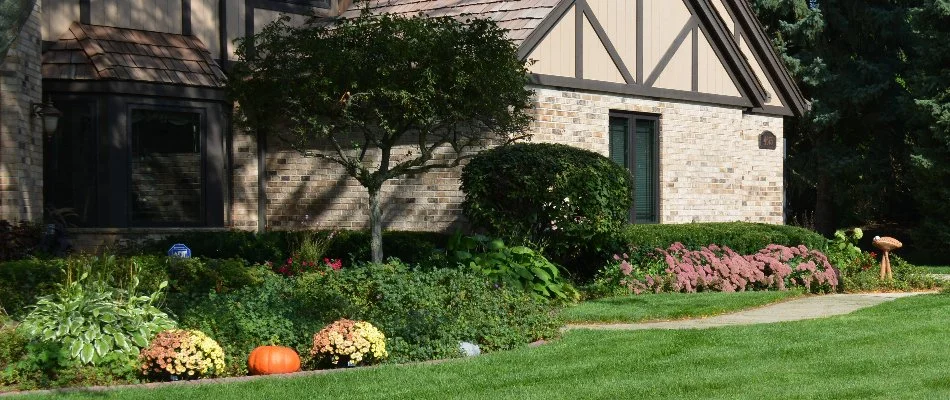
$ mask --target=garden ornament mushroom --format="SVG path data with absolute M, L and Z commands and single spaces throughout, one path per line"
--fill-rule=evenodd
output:
M 875 236 L 872 240 L 873 245 L 883 251 L 883 255 L 881 265 L 880 279 L 885 279 L 885 275 L 889 279 L 893 279 L 892 274 L 889 257 L 889 252 L 902 247 L 902 243 L 896 239 L 891 237 L 885 237 Z

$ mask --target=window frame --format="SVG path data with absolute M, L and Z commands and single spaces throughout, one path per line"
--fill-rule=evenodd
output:
M 661 168 L 660 158 L 661 126 L 662 115 L 610 110 L 608 118 L 608 149 L 610 149 L 610 120 L 616 118 L 627 120 L 627 129 L 625 136 L 627 140 L 626 153 L 626 168 L 632 179 L 634 186 L 631 194 L 632 202 L 628 218 L 630 224 L 661 224 L 662 220 L 660 212 L 661 208 L 661 192 L 662 188 L 660 184 Z M 655 173 L 650 181 L 653 187 L 653 214 L 656 220 L 638 221 L 636 213 L 636 177 L 635 173 L 636 165 L 636 129 L 637 121 L 651 121 L 654 125 L 654 142 L 652 148 L 652 166 Z
M 208 201 L 207 197 L 209 190 L 207 149 L 209 145 L 209 128 L 206 108 L 197 106 L 161 104 L 146 104 L 134 102 L 128 102 L 126 108 L 126 126 L 125 130 L 126 158 L 126 179 L 127 195 L 126 202 L 127 206 L 126 215 L 127 226 L 134 228 L 172 227 L 203 227 L 208 226 Z M 199 115 L 199 140 L 200 148 L 199 155 L 200 165 L 201 189 L 199 197 L 199 220 L 193 223 L 181 222 L 144 222 L 136 221 L 133 214 L 134 197 L 132 180 L 134 149 L 132 144 L 133 124 L 132 114 L 136 111 L 157 111 L 191 113 Z

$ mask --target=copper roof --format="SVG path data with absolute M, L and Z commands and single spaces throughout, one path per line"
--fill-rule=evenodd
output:
M 343 13 L 342 17 L 356 17 L 366 6 L 373 14 L 384 13 L 390 13 L 400 15 L 413 15 L 422 14 L 432 17 L 445 16 L 465 18 L 483 18 L 490 19 L 496 22 L 498 26 L 509 31 L 508 37 L 520 45 L 528 36 L 555 7 L 561 0 L 369 0 L 354 5 L 347 12 Z
M 126 80 L 220 88 L 225 86 L 225 75 L 202 42 L 192 36 L 74 23 L 42 56 L 42 71 L 44 79 L 87 80 Z

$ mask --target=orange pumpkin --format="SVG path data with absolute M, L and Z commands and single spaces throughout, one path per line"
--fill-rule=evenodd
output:
M 291 348 L 279 346 L 261 346 L 256 348 L 250 353 L 248 361 L 248 370 L 251 375 L 264 375 L 290 373 L 300 371 L 301 362 L 297 353 Z

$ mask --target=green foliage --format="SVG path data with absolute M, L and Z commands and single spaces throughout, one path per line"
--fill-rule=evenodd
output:
M 29 341 L 27 337 L 12 324 L 5 323 L 0 323 L 0 386 L 4 385 L 8 385 L 12 383 L 13 366 L 26 356 L 26 346 Z
M 393 257 L 410 264 L 425 263 L 437 249 L 444 248 L 448 240 L 448 235 L 436 232 L 386 231 L 383 234 L 383 252 L 389 257 Z M 366 231 L 338 231 L 334 236 L 332 241 L 326 251 L 325 256 L 334 259 L 347 260 L 349 264 L 367 261 L 371 259 L 370 248 L 370 233 Z
M 51 293 L 55 288 L 55 284 L 63 280 L 62 271 L 65 266 L 65 260 L 61 259 L 42 260 L 33 258 L 0 263 L 0 307 L 15 317 L 21 317 L 26 311 L 25 307 L 34 303 L 36 298 L 41 295 Z
M 286 258 L 290 253 L 290 244 L 294 239 L 294 233 L 280 231 L 259 233 L 235 230 L 223 232 L 194 232 L 174 235 L 145 244 L 142 249 L 145 253 L 165 255 L 173 244 L 182 243 L 188 246 L 192 251 L 192 256 L 207 259 L 222 259 L 239 258 L 253 264 L 257 264 Z
M 39 246 L 42 238 L 40 225 L 21 220 L 19 223 L 12 224 L 6 220 L 0 220 L 0 261 L 21 259 L 31 256 Z
M 461 180 L 466 197 L 462 205 L 463 211 L 475 227 L 484 229 L 491 235 L 516 243 L 529 242 L 545 248 L 545 253 L 560 262 L 571 263 L 591 253 L 612 251 L 613 236 L 628 220 L 632 197 L 632 180 L 628 171 L 600 154 L 561 144 L 516 144 L 496 148 L 480 153 L 463 169 Z
M 859 228 L 854 228 L 850 233 L 844 230 L 837 230 L 833 238 L 829 242 L 825 253 L 828 257 L 830 263 L 844 272 L 855 267 L 863 268 L 867 264 L 865 258 L 865 254 L 858 246 L 858 242 L 863 236 L 863 231 Z
M 499 283 L 546 298 L 558 298 L 564 300 L 576 300 L 577 291 L 561 277 L 558 267 L 549 261 L 541 254 L 525 246 L 508 247 L 501 239 L 491 239 L 481 235 L 466 237 L 458 233 L 452 239 L 447 248 L 450 258 L 456 262 Z
M 74 280 L 70 280 L 55 294 L 41 297 L 21 323 L 20 328 L 35 343 L 59 346 L 70 361 L 94 365 L 111 362 L 125 362 L 136 357 L 141 348 L 147 346 L 149 340 L 153 334 L 176 325 L 166 314 L 156 307 L 163 292 L 157 291 L 147 296 L 136 294 L 138 279 L 134 264 L 128 288 L 116 288 L 101 280 L 95 281 L 90 279 L 90 269 L 88 263 L 80 271 L 80 276 Z M 166 284 L 161 284 L 158 289 L 163 289 Z
M 179 319 L 182 328 L 200 330 L 221 344 L 225 354 L 226 374 L 233 375 L 246 375 L 246 363 L 249 353 L 257 346 L 268 344 L 277 344 L 295 348 L 299 354 L 305 354 L 310 344 L 310 336 L 323 325 L 321 321 L 299 318 L 295 300 L 291 297 L 293 292 L 293 281 L 277 275 L 262 267 L 258 267 L 263 281 L 258 285 L 241 288 L 227 293 L 208 293 L 194 300 L 181 314 Z
M 362 15 L 353 19 L 319 20 L 297 27 L 287 25 L 288 17 L 274 21 L 248 40 L 239 40 L 236 53 L 240 61 L 233 70 L 228 88 L 240 105 L 238 122 L 255 134 L 275 133 L 304 155 L 318 157 L 341 166 L 344 172 L 368 190 L 373 261 L 382 262 L 382 215 L 379 193 L 384 182 L 397 177 L 424 173 L 430 170 L 456 167 L 476 150 L 494 142 L 508 142 L 524 136 L 531 120 L 532 92 L 526 88 L 527 76 L 526 61 L 518 56 L 517 46 L 489 19 L 460 20 L 449 17 Z
M 161 257 L 167 271 L 170 292 L 184 294 L 205 294 L 210 291 L 221 292 L 227 292 L 247 287 L 256 287 L 263 281 L 266 274 L 262 269 L 249 265 L 246 261 L 237 258 L 227 259 L 209 259 L 195 258 L 185 259 L 173 257 Z
M 459 341 L 469 341 L 477 343 L 485 350 L 509 349 L 541 338 L 548 338 L 556 335 L 559 324 L 554 315 L 553 309 L 546 301 L 517 289 L 496 285 L 479 274 L 455 269 L 440 269 L 429 271 L 412 270 L 398 261 L 383 265 L 368 264 L 346 269 L 332 274 L 307 274 L 298 281 L 294 298 L 299 305 L 301 318 L 331 322 L 342 317 L 369 321 L 386 335 L 390 362 L 416 361 L 460 356 Z
M 890 255 L 893 279 L 880 280 L 879 275 L 880 270 L 876 260 L 864 253 L 864 262 L 851 263 L 845 268 L 841 268 L 841 279 L 844 291 L 851 292 L 896 291 L 925 290 L 939 288 L 941 283 L 935 278 L 929 275 L 925 269 L 912 265 L 896 255 Z
M 950 204 L 950 184 L 950 127 L 950 44 L 946 39 L 950 34 L 950 7 L 946 0 L 920 0 L 911 12 L 911 20 L 916 40 L 914 45 L 909 50 L 909 63 L 912 67 L 909 86 L 914 98 L 917 112 L 921 121 L 917 136 L 911 140 L 913 144 L 911 159 L 913 189 L 912 194 L 922 217 L 914 236 L 917 246 L 929 253 L 932 261 L 947 262 L 950 258 Z
M 800 245 L 815 249 L 823 249 L 827 241 L 822 235 L 805 229 L 791 226 L 740 222 L 729 222 L 727 223 L 702 223 L 651 225 L 630 225 L 625 227 L 622 234 L 623 241 L 638 253 L 651 251 L 658 248 L 664 249 L 676 242 L 683 243 L 687 248 L 695 250 L 713 244 L 728 247 L 741 254 L 752 254 L 772 243 L 792 247 Z

